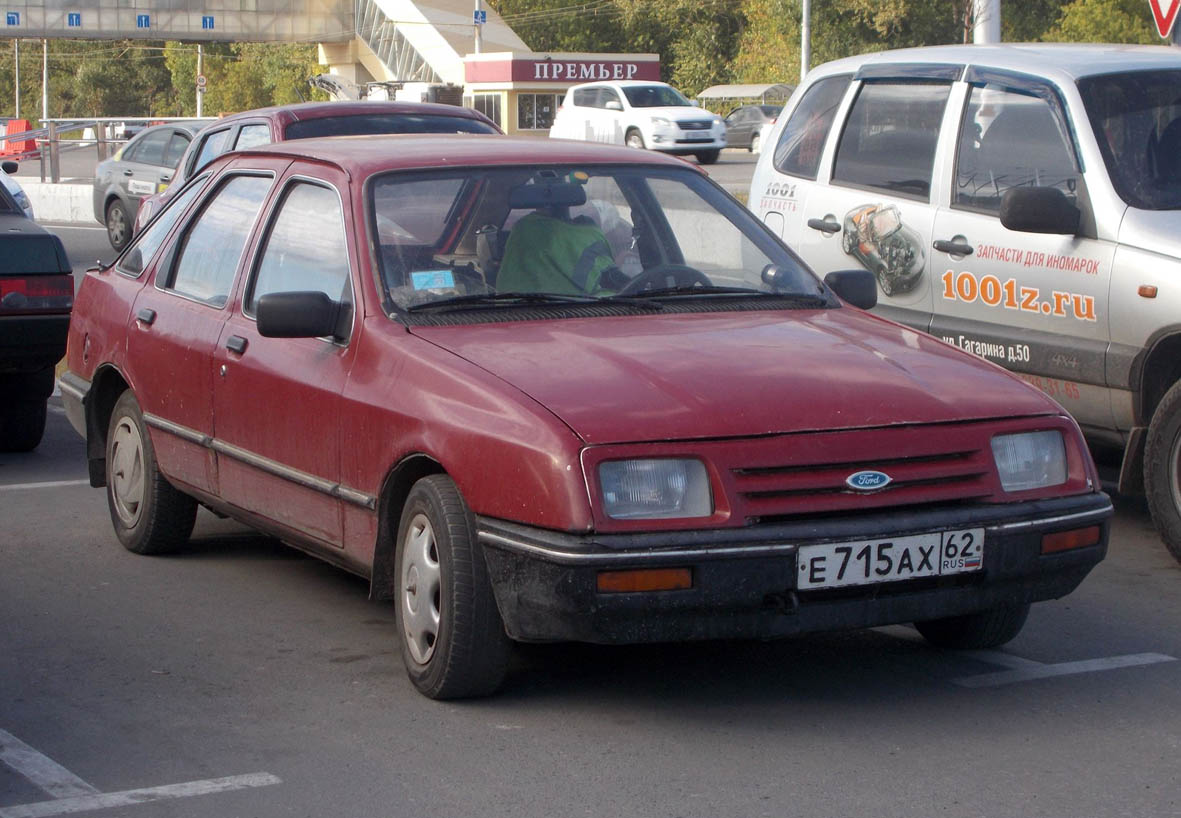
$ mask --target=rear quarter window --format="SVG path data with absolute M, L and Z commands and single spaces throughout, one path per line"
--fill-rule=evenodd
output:
M 848 76 L 837 76 L 821 80 L 807 90 L 786 124 L 774 151 L 773 165 L 779 172 L 811 180 L 816 180 L 822 151 L 840 104 L 852 79 Z
M 929 200 L 934 157 L 950 87 L 948 82 L 867 82 L 861 87 L 839 141 L 833 172 L 833 181 L 916 199 Z

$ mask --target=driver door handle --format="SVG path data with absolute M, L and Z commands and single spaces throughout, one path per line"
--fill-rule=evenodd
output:
M 231 335 L 227 340 L 225 345 L 228 350 L 239 355 L 243 355 L 247 348 L 247 339 L 237 335 Z
M 841 225 L 835 221 L 830 219 L 824 219 L 812 218 L 807 221 L 807 225 L 811 228 L 822 232 L 829 235 L 842 231 Z
M 966 256 L 973 254 L 973 249 L 970 245 L 946 240 L 934 240 L 933 245 L 935 250 L 952 255 Z

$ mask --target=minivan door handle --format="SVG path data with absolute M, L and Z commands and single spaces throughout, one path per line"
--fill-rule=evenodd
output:
M 807 225 L 811 228 L 822 232 L 829 235 L 842 231 L 841 225 L 830 217 L 825 219 L 812 218 L 808 220 Z
M 974 249 L 969 245 L 960 242 L 945 240 L 934 240 L 933 245 L 935 250 L 951 255 L 962 256 L 972 255 Z
M 235 335 L 231 335 L 227 340 L 225 345 L 228 350 L 236 354 L 241 355 L 246 351 L 248 343 L 246 339 L 240 336 Z

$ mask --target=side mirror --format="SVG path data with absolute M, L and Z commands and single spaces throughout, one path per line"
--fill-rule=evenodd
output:
M 622 104 L 617 100 L 610 100 L 605 103 L 604 107 L 608 110 L 619 111 L 623 110 Z
M 3 160 L 2 167 L 3 171 L 8 174 L 15 174 L 19 169 L 19 165 L 16 161 L 10 160 Z
M 1009 230 L 1046 234 L 1077 235 L 1081 220 L 1081 210 L 1067 199 L 1066 195 L 1059 189 L 1047 187 L 1016 187 L 1010 189 L 1002 196 L 999 214 L 1001 224 Z
M 256 307 L 256 320 L 259 333 L 264 337 L 287 338 L 311 338 L 336 335 L 341 309 L 341 303 L 333 301 L 326 293 L 315 291 L 267 293 L 259 298 Z
M 869 310 L 877 304 L 877 283 L 874 275 L 867 270 L 858 269 L 831 272 L 824 277 L 824 282 L 844 301 L 863 310 Z

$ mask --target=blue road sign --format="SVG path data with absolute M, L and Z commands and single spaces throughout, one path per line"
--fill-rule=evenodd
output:
M 150 15 L 146 14 L 137 14 L 136 21 L 137 28 L 150 28 Z
M 67 18 L 67 27 L 81 27 L 82 23 L 82 17 L 80 13 L 68 13 Z
M 479 25 L 487 24 L 487 14 L 486 10 L 473 10 L 474 24 Z
M 213 30 L 215 27 L 215 17 L 211 15 L 202 16 L 202 30 Z
M 7 12 L 6 17 L 6 22 L 7 26 L 20 26 L 20 12 Z

